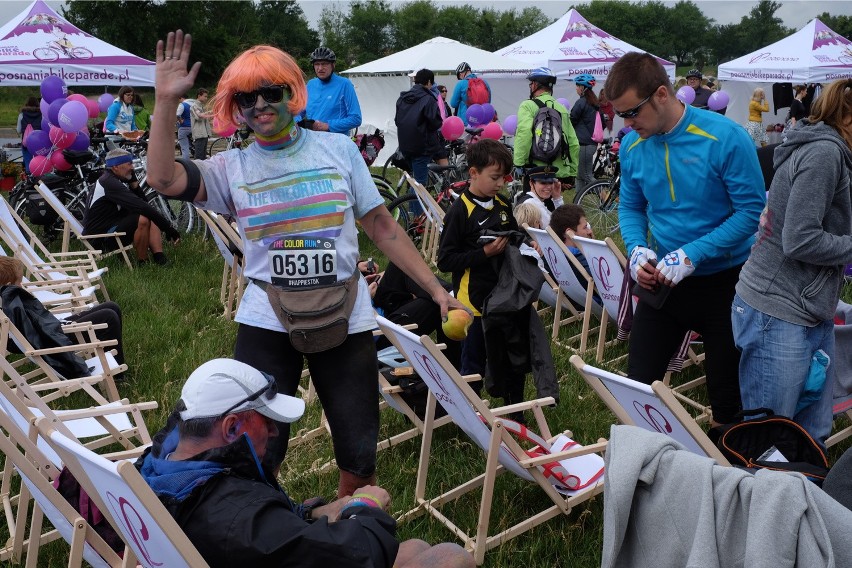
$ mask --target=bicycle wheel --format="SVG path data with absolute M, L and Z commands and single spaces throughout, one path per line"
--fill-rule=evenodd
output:
M 195 209 L 192 204 L 188 202 L 166 198 L 160 194 L 156 201 L 158 209 L 169 219 L 172 225 L 182 233 L 187 234 L 191 233 L 197 226 Z
M 61 196 L 62 201 L 66 207 L 74 216 L 77 220 L 82 221 L 85 216 L 87 203 L 88 191 L 85 185 L 81 187 L 73 187 L 64 191 Z
M 208 153 L 211 156 L 223 151 L 227 150 L 229 138 L 223 137 L 215 140 L 210 146 Z
M 57 52 L 50 48 L 38 48 L 33 50 L 33 56 L 42 61 L 46 61 L 48 62 L 57 60 L 59 56 Z
M 614 183 L 603 181 L 591 184 L 575 196 L 574 203 L 583 207 L 587 218 L 595 230 L 608 235 L 618 231 L 619 227 L 618 212 L 618 192 L 619 188 L 618 179 Z
M 388 209 L 392 216 L 394 216 L 414 243 L 418 245 L 422 237 L 424 229 L 423 222 L 423 216 L 418 214 L 415 205 L 419 209 L 419 202 L 416 195 L 412 193 L 400 196 L 388 205 Z
M 76 47 L 71 50 L 72 57 L 82 59 L 87 59 L 92 58 L 93 55 L 91 51 L 86 48 L 80 47 Z

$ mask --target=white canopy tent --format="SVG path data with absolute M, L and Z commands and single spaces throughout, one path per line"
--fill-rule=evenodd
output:
M 396 128 L 394 121 L 396 102 L 401 92 L 408 90 L 411 86 L 411 77 L 420 69 L 427 68 L 435 73 L 436 83 L 446 86 L 451 94 L 456 83 L 455 69 L 460 62 L 467 61 L 474 72 L 487 79 L 492 89 L 492 102 L 500 117 L 515 113 L 520 100 L 526 97 L 525 83 L 516 78 L 525 76 L 528 66 L 511 58 L 497 56 L 489 52 L 443 37 L 436 37 L 427 41 L 402 51 L 341 72 L 353 82 L 361 106 L 363 121 L 360 131 L 365 132 L 371 128 L 380 128 L 385 134 L 386 145 L 375 163 L 381 164 L 390 157 L 397 147 Z M 518 75 L 508 79 L 493 76 L 513 73 Z
M 829 83 L 839 79 L 852 78 L 852 42 L 829 28 L 818 19 L 814 19 L 797 32 L 761 49 L 721 65 L 718 70 L 718 79 L 726 81 L 722 88 L 730 95 L 727 116 L 742 124 L 748 121 L 748 104 L 754 89 L 758 87 L 764 87 L 771 112 L 764 114 L 764 123 L 784 123 L 787 113 L 787 106 L 775 114 L 771 83 L 797 84 L 816 83 Z
M 0 29 L 0 86 L 39 85 L 47 76 L 56 75 L 63 79 L 67 85 L 122 85 L 145 86 L 154 84 L 154 63 L 117 48 L 82 31 L 68 22 L 41 0 L 35 0 L 31 5 Z

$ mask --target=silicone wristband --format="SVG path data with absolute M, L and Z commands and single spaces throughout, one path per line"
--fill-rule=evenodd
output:
M 353 495 L 353 499 L 357 499 L 363 501 L 365 500 L 372 503 L 375 508 L 381 508 L 381 503 L 371 495 L 366 493 L 358 493 Z

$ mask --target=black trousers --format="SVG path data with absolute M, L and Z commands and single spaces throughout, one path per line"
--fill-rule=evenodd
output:
M 122 342 L 122 315 L 119 306 L 114 302 L 104 302 L 89 310 L 68 317 L 65 321 L 74 322 L 89 322 L 93 324 L 100 324 L 105 323 L 108 327 L 104 329 L 95 330 L 95 334 L 98 339 L 103 341 L 115 339 L 119 342 L 115 348 L 117 352 L 115 358 L 119 364 L 124 364 L 124 356 Z M 71 335 L 72 340 L 76 341 L 75 336 Z
M 712 275 L 687 277 L 674 287 L 661 309 L 657 310 L 640 301 L 635 312 L 629 343 L 628 377 L 647 384 L 663 379 L 669 361 L 688 330 L 696 331 L 702 335 L 706 356 L 704 364 L 706 371 L 708 393 L 714 420 L 721 423 L 734 422 L 734 416 L 741 408 L 739 384 L 739 367 L 740 353 L 734 342 L 731 319 L 731 306 L 742 265 Z

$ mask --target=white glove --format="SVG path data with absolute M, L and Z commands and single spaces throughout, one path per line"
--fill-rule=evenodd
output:
M 658 263 L 657 268 L 661 273 L 668 283 L 670 281 L 672 286 L 676 285 L 695 271 L 695 266 L 688 258 L 682 248 L 669 253 Z
M 646 247 L 640 246 L 636 246 L 633 250 L 630 257 L 630 272 L 633 279 L 638 282 L 638 271 L 646 264 L 650 262 L 653 264 L 657 262 L 657 257 L 654 251 Z

